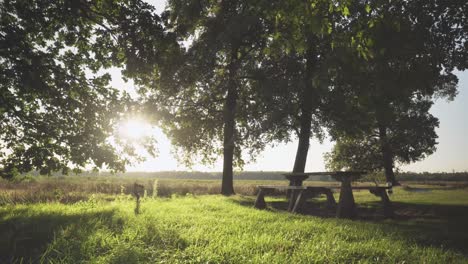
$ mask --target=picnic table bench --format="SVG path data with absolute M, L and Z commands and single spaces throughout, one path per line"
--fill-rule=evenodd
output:
M 387 194 L 387 189 L 392 188 L 389 186 L 351 186 L 351 181 L 360 177 L 364 172 L 314 172 L 310 173 L 289 173 L 284 175 L 290 182 L 289 186 L 283 185 L 264 185 L 258 186 L 258 192 L 256 200 L 254 204 L 255 208 L 262 209 L 266 208 L 265 195 L 274 190 L 287 190 L 287 197 L 289 201 L 288 207 L 288 211 L 295 213 L 299 212 L 303 209 L 305 202 L 308 198 L 323 194 L 327 196 L 327 206 L 332 207 L 336 205 L 332 190 L 335 189 L 340 189 L 340 196 L 336 212 L 336 216 L 340 218 L 351 218 L 356 216 L 356 208 L 352 190 L 369 190 L 369 192 L 381 198 L 383 208 L 385 217 L 393 217 L 393 211 L 391 202 Z M 303 186 L 302 183 L 308 176 L 322 176 L 329 175 L 341 182 L 341 186 Z

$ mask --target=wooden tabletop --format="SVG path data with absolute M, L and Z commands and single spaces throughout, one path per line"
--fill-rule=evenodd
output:
M 368 172 L 362 171 L 337 171 L 335 172 L 314 172 L 294 173 L 284 173 L 281 175 L 288 176 L 346 176 L 360 176 L 367 173 Z

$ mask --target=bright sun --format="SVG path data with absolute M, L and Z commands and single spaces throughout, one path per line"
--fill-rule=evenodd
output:
M 124 138 L 131 140 L 137 140 L 142 139 L 151 135 L 152 129 L 151 125 L 143 120 L 139 119 L 131 119 L 133 120 L 128 120 L 121 123 L 118 130 L 121 137 Z

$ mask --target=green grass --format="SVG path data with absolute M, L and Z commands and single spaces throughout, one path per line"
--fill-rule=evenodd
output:
M 280 209 L 286 203 L 280 198 L 270 198 L 266 200 L 275 207 L 261 211 L 252 208 L 253 196 L 224 197 L 215 195 L 189 196 L 175 196 L 171 198 L 143 199 L 141 206 L 141 214 L 134 215 L 135 202 L 127 195 L 117 195 L 113 201 L 107 201 L 95 195 L 87 200 L 71 204 L 62 204 L 57 202 L 8 205 L 0 208 L 0 254 L 6 262 L 13 256 L 17 262 L 73 263 L 275 263 L 468 263 L 468 226 L 468 190 L 435 190 L 421 193 L 411 192 L 398 188 L 392 196 L 398 217 L 393 220 L 381 220 L 378 199 L 365 192 L 356 192 L 355 197 L 361 211 L 372 216 L 355 220 L 342 220 L 327 216 L 297 215 L 290 214 Z M 312 211 L 320 211 L 322 198 Z

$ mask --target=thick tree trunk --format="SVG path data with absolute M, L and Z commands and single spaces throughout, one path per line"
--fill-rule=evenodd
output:
M 235 123 L 235 117 L 238 94 L 237 85 L 234 78 L 236 73 L 237 67 L 236 65 L 237 61 L 237 48 L 233 48 L 231 56 L 231 62 L 229 66 L 227 93 L 225 101 L 223 116 L 224 121 L 223 136 L 223 174 L 222 179 L 221 194 L 226 195 L 235 195 L 233 185 L 233 163 L 235 143 L 235 136 L 236 132 Z
M 383 160 L 383 164 L 385 173 L 386 181 L 391 183 L 393 186 L 397 186 L 401 184 L 396 180 L 393 170 L 393 157 L 390 145 L 389 144 L 386 129 L 387 128 L 383 125 L 379 124 L 379 136 L 381 147 L 382 156 Z
M 311 131 L 311 113 L 310 109 L 303 109 L 301 114 L 300 121 L 300 125 L 299 140 L 295 160 L 294 164 L 293 171 L 294 172 L 300 173 L 305 171 L 306 162 L 310 143 Z
M 226 99 L 224 110 L 224 125 L 223 158 L 223 169 L 222 186 L 221 193 L 224 195 L 230 195 L 234 194 L 233 183 L 233 159 L 235 143 L 235 111 L 237 99 L 237 92 L 234 85 L 233 87 L 229 87 Z
M 299 139 L 293 170 L 293 172 L 297 172 L 300 173 L 305 171 L 305 169 L 310 143 L 311 132 L 312 112 L 313 101 L 314 97 L 312 81 L 313 72 L 317 62 L 316 56 L 315 52 L 311 49 L 309 49 L 306 55 L 306 67 L 304 77 L 303 87 L 301 100 L 301 104 L 300 129 L 298 137 Z

